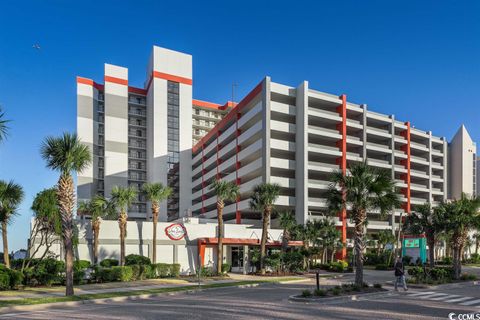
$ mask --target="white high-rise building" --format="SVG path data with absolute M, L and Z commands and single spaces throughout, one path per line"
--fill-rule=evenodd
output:
M 451 181 L 451 186 L 449 196 L 452 199 L 458 199 L 463 192 L 471 196 L 477 194 L 477 169 L 476 144 L 472 139 L 464 125 L 462 125 L 453 138 L 449 145 L 449 174 Z
M 260 218 L 248 205 L 253 186 L 263 182 L 274 182 L 281 185 L 281 194 L 276 204 L 279 209 L 291 210 L 300 224 L 324 215 L 329 174 L 334 170 L 340 170 L 345 174 L 352 163 L 367 161 L 373 167 L 390 171 L 401 192 L 402 205 L 392 216 L 385 218 L 375 213 L 370 214 L 369 230 L 396 229 L 401 212 L 410 212 L 412 205 L 427 203 L 435 205 L 451 196 L 456 198 L 462 192 L 475 193 L 475 145 L 463 126 L 449 145 L 446 139 L 416 128 L 407 121 L 373 111 L 364 104 L 357 104 L 347 100 L 347 95 L 333 95 L 311 89 L 307 80 L 294 87 L 276 83 L 266 76 L 238 105 L 231 102 L 220 104 L 192 99 L 192 59 L 190 55 L 158 47 L 153 47 L 144 88 L 129 87 L 127 68 L 105 64 L 104 85 L 85 78 L 77 77 L 78 133 L 82 141 L 89 146 L 95 156 L 92 166 L 78 175 L 78 199 L 88 199 L 98 193 L 109 196 L 113 185 L 132 186 L 139 190 L 144 182 L 160 182 L 174 188 L 174 196 L 161 208 L 162 220 L 172 220 L 191 215 L 206 218 L 216 218 L 216 198 L 209 186 L 216 179 L 232 180 L 240 186 L 241 195 L 235 202 L 225 204 L 224 218 L 229 224 Z M 151 217 L 144 196 L 140 195 L 128 212 L 131 219 L 143 219 Z M 346 212 L 339 212 L 337 222 L 343 241 L 350 237 L 351 228 Z

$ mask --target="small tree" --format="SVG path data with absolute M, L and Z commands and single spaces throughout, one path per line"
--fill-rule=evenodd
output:
M 222 274 L 223 254 L 223 240 L 224 236 L 223 217 L 223 210 L 225 205 L 224 201 L 234 201 L 240 196 L 239 186 L 232 182 L 228 182 L 220 179 L 213 182 L 210 188 L 212 189 L 217 197 L 217 212 L 218 226 L 217 249 L 217 274 Z
M 8 244 L 7 229 L 7 225 L 11 223 L 14 215 L 16 215 L 18 207 L 23 199 L 24 193 L 22 187 L 12 181 L 7 182 L 0 179 L 0 218 L 1 228 L 3 243 L 3 248 L 4 262 L 7 268 L 10 268 L 10 264 Z
M 118 210 L 118 220 L 120 232 L 120 265 L 123 266 L 125 265 L 125 245 L 126 231 L 128 216 L 127 211 L 130 206 L 135 199 L 137 195 L 136 190 L 131 187 L 125 187 L 113 186 L 111 193 L 112 197 L 111 199 Z
M 148 199 L 151 203 L 152 214 L 153 226 L 153 247 L 152 263 L 156 264 L 156 255 L 157 251 L 156 247 L 157 231 L 157 227 L 160 208 L 160 203 L 170 197 L 172 193 L 172 188 L 163 186 L 161 183 L 147 183 L 143 185 L 143 191 Z
M 336 214 L 341 211 L 348 208 L 350 209 L 350 218 L 354 224 L 354 245 L 356 264 L 355 283 L 359 286 L 363 286 L 363 258 L 365 226 L 368 220 L 368 213 L 377 210 L 383 215 L 387 214 L 400 205 L 399 198 L 395 191 L 395 184 L 391 177 L 391 173 L 384 170 L 378 170 L 370 166 L 366 163 L 355 164 L 350 167 L 350 173 L 345 176 L 341 170 L 334 171 L 330 178 L 331 184 L 328 191 L 327 198 L 328 209 L 331 214 Z
M 478 250 L 480 245 L 480 232 L 476 232 L 473 236 L 473 238 L 475 242 L 475 254 L 478 254 Z
M 36 194 L 31 209 L 34 213 L 34 224 L 31 228 L 27 253 L 27 259 L 24 260 L 22 264 L 22 270 L 29 267 L 31 262 L 36 256 L 40 249 L 44 248 L 43 254 L 38 259 L 43 260 L 56 240 L 62 236 L 62 218 L 59 210 L 57 194 L 57 190 L 54 188 L 48 188 Z M 40 242 L 36 243 L 37 235 L 40 235 Z
M 250 209 L 262 212 L 262 236 L 261 240 L 260 263 L 260 270 L 262 275 L 264 275 L 266 270 L 265 269 L 266 245 L 267 240 L 268 236 L 268 231 L 270 224 L 270 217 L 273 210 L 275 201 L 278 199 L 280 192 L 280 185 L 273 183 L 263 183 L 255 187 L 251 196 L 250 203 Z
M 427 244 L 429 248 L 429 263 L 430 267 L 434 267 L 435 257 L 435 244 L 437 235 L 442 231 L 441 221 L 439 221 L 438 212 L 432 209 L 429 203 L 424 204 L 413 207 L 413 211 L 406 217 L 404 226 L 403 227 L 404 231 L 409 234 L 418 235 L 424 234 L 426 238 Z

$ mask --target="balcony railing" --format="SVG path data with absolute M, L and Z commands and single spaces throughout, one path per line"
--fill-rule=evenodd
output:
M 146 116 L 146 111 L 142 110 L 129 109 L 128 113 L 132 115 Z

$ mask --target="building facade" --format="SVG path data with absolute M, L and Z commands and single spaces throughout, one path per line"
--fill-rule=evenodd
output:
M 225 205 L 224 220 L 239 224 L 246 220 L 258 220 L 260 216 L 249 208 L 249 197 L 255 185 L 265 182 L 280 183 L 281 193 L 276 205 L 280 210 L 292 210 L 299 224 L 325 215 L 328 177 L 333 170 L 340 170 L 346 175 L 350 164 L 366 161 L 373 167 L 390 171 L 401 193 L 402 206 L 386 219 L 375 212 L 370 213 L 369 230 L 396 229 L 402 214 L 411 210 L 412 205 L 430 203 L 434 206 L 461 190 L 475 190 L 475 149 L 464 157 L 448 157 L 459 148 L 466 149 L 463 133 L 449 145 L 446 139 L 416 128 L 408 121 L 372 111 L 364 104 L 357 104 L 348 100 L 346 95 L 332 95 L 312 89 L 306 80 L 295 87 L 275 83 L 267 76 L 237 104 L 230 102 L 220 104 L 192 99 L 192 59 L 190 55 L 158 47 L 153 47 L 144 88 L 136 88 L 128 85 L 128 70 L 122 67 L 105 64 L 104 85 L 85 78 L 77 77 L 78 136 L 94 153 L 94 161 L 90 167 L 78 175 L 78 196 L 80 200 L 89 198 L 98 193 L 109 196 L 113 185 L 132 186 L 139 190 L 144 182 L 160 182 L 173 188 L 175 194 L 161 208 L 163 222 L 185 217 L 216 218 L 216 198 L 209 186 L 216 178 L 234 182 L 240 186 L 241 196 L 235 201 Z M 141 194 L 128 212 L 131 219 L 148 219 L 150 215 L 145 199 Z M 338 212 L 337 223 L 345 243 L 350 236 L 351 226 L 347 218 L 347 212 Z M 469 173 L 469 178 L 458 182 L 458 168 Z

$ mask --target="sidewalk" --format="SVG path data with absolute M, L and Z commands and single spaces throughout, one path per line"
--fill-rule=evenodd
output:
M 75 286 L 75 295 L 94 294 L 103 293 L 120 292 L 137 291 L 154 289 L 178 287 L 187 286 L 198 285 L 194 278 L 189 278 L 188 280 L 180 279 L 152 279 L 128 282 L 116 282 L 79 285 Z M 61 286 L 56 286 L 54 287 L 45 287 L 27 288 L 24 290 L 0 291 L 0 301 L 21 299 L 28 298 L 59 297 L 64 296 L 65 292 L 65 287 Z M 221 280 L 211 279 L 202 279 L 201 285 L 216 283 L 227 283 L 234 282 L 237 280 L 226 278 Z

